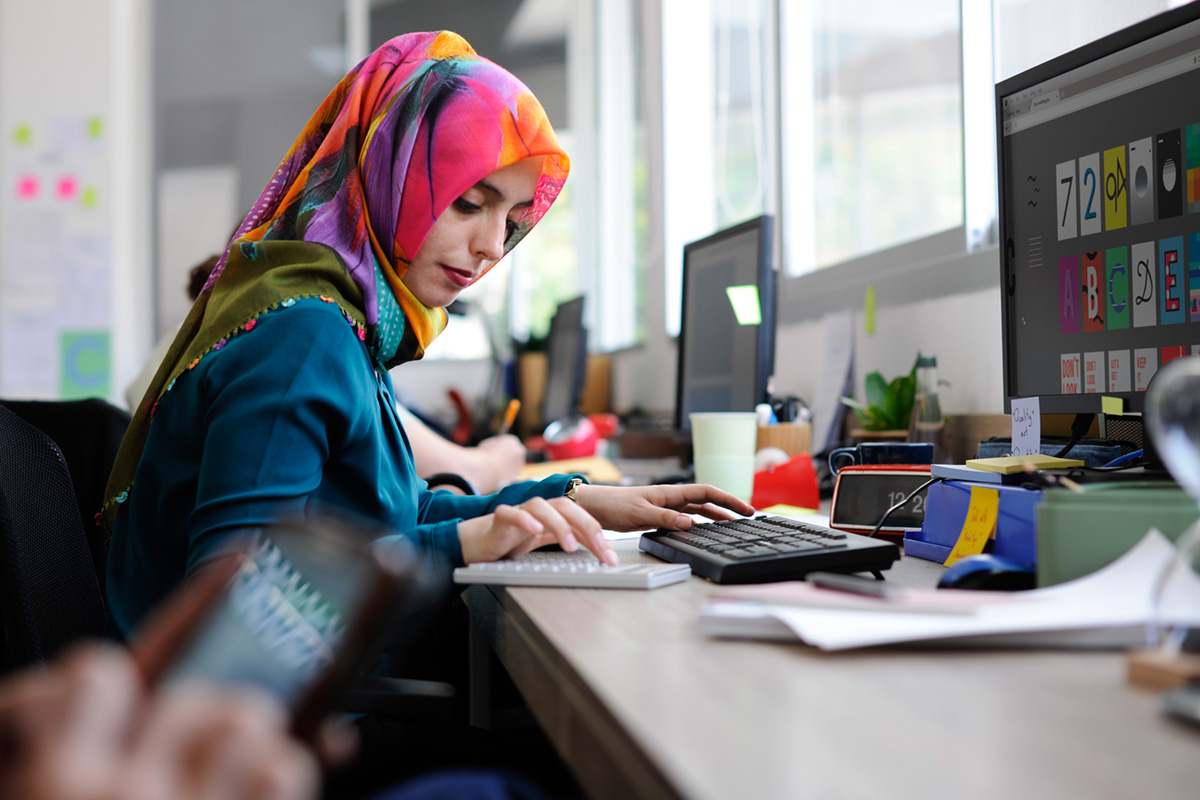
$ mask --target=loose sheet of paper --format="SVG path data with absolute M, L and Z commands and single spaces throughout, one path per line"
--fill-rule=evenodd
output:
M 911 642 L 932 641 L 955 644 L 1064 646 L 1113 648 L 1146 645 L 1146 625 L 1153 617 L 1153 587 L 1168 561 L 1183 562 L 1171 541 L 1154 528 L 1134 548 L 1111 564 L 1091 575 L 1060 585 L 1019 593 L 1022 601 L 982 607 L 973 615 L 903 614 L 761 605 L 750 603 L 711 603 L 702 611 L 701 628 L 707 632 L 737 637 L 739 628 L 751 629 L 743 618 L 725 626 L 728 618 L 751 613 L 773 617 L 784 623 L 797 639 L 822 649 L 831 650 Z M 1164 591 L 1158 619 L 1165 625 L 1200 627 L 1200 578 L 1189 568 L 1174 569 Z

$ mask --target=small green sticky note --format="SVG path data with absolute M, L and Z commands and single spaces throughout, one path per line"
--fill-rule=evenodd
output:
M 875 321 L 876 299 L 875 286 L 869 285 L 865 288 L 864 301 L 864 324 L 865 332 L 869 335 L 874 335 L 876 326 Z
M 80 200 L 82 207 L 90 209 L 95 208 L 98 203 L 98 192 L 96 188 L 90 186 L 83 189 L 80 195 Z
M 109 395 L 111 386 L 111 345 L 109 332 L 102 330 L 89 331 L 63 331 L 60 335 L 59 347 L 60 369 L 60 394 L 63 399 L 98 397 L 104 398 Z
M 98 116 L 94 116 L 87 120 L 87 136 L 91 139 L 95 140 L 100 138 L 103 132 L 103 122 L 102 118 Z
M 1116 397 L 1102 396 L 1101 399 L 1102 412 L 1106 415 L 1122 415 L 1124 412 L 1124 402 L 1123 398 Z
M 30 125 L 23 123 L 15 127 L 13 136 L 14 142 L 17 146 L 27 146 L 32 141 L 32 130 Z
M 725 289 L 739 325 L 748 326 L 761 324 L 761 308 L 757 285 L 745 285 L 741 286 L 730 286 Z

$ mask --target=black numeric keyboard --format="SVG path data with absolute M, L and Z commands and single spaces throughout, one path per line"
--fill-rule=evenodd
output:
M 810 572 L 871 572 L 876 574 L 889 568 L 900 556 L 899 547 L 894 543 L 775 516 L 761 515 L 756 517 L 698 524 L 686 531 L 659 530 L 642 535 L 639 544 L 641 550 L 669 562 L 689 564 L 694 573 L 718 583 L 752 583 L 799 579 Z

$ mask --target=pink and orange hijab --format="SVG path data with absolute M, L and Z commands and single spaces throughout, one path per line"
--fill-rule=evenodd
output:
M 401 281 L 437 218 L 461 195 L 492 172 L 526 158 L 542 157 L 543 164 L 533 201 L 504 245 L 506 254 L 542 218 L 563 187 L 570 165 L 538 101 L 516 77 L 479 55 L 459 35 L 444 31 L 400 36 L 383 45 L 352 70 L 329 95 L 296 140 L 218 262 L 135 414 L 114 467 L 101 520 L 108 528 L 131 486 L 157 402 L 181 375 L 233 336 L 251 332 L 258 316 L 300 297 L 318 297 L 338 303 L 379 366 L 387 367 L 418 358 L 447 324 L 444 310 L 424 306 Z
M 570 165 L 536 97 L 510 73 L 478 55 L 460 35 L 445 31 L 401 36 L 385 44 L 346 76 L 310 120 L 234 237 L 241 242 L 299 240 L 324 244 L 335 250 L 362 291 L 368 336 L 376 337 L 384 287 L 397 299 L 416 340 L 416 351 L 401 354 L 400 361 L 418 357 L 445 326 L 445 312 L 423 306 L 400 281 L 436 219 L 457 198 L 489 173 L 528 157 L 545 157 L 534 200 L 505 247 L 507 253 L 540 219 L 560 193 Z M 215 270 L 210 285 L 226 265 L 224 258 Z M 392 362 L 396 357 L 385 350 L 382 361 Z

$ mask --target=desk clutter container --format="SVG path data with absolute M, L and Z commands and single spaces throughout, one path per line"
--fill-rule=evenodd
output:
M 779 423 L 774 425 L 758 427 L 756 450 L 760 450 L 767 447 L 779 448 L 791 456 L 809 452 L 811 437 L 811 424 L 806 423 Z
M 1044 492 L 1016 486 L 951 480 L 932 484 L 928 489 L 922 529 L 906 532 L 904 543 L 904 555 L 942 562 L 949 556 L 962 530 L 970 503 L 972 486 L 998 490 L 999 502 L 996 530 L 989 549 L 993 554 L 1010 559 L 1023 567 L 1032 568 L 1037 566 L 1036 509 L 1043 499 Z
M 1200 513 L 1195 502 L 1180 488 L 1168 482 L 1134 482 L 1085 484 L 1082 493 L 1059 490 L 1045 492 L 1045 500 L 1037 510 L 1037 562 L 1039 587 L 1053 585 L 1078 578 L 1104 567 L 1132 548 L 1152 526 L 1174 541 L 1195 521 Z

